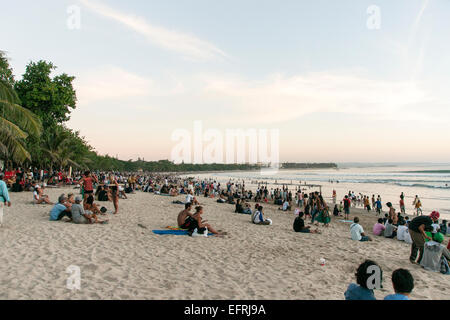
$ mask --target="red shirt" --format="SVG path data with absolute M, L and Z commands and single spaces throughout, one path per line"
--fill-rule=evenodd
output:
M 88 177 L 84 178 L 83 184 L 85 192 L 86 191 L 93 191 L 93 178 L 91 177 Z

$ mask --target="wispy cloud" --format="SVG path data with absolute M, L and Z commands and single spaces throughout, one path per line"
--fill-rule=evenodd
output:
M 183 32 L 171 30 L 160 26 L 153 25 L 143 18 L 133 14 L 125 14 L 101 3 L 89 0 L 80 0 L 83 5 L 98 14 L 120 23 L 141 35 L 155 45 L 167 50 L 175 52 L 186 58 L 196 60 L 214 60 L 227 58 L 229 56 L 214 45 L 195 36 Z
M 359 74 L 327 72 L 329 73 L 314 73 L 287 77 L 280 74 L 274 75 L 263 81 L 253 82 L 238 77 L 222 78 L 211 77 L 205 80 L 205 96 L 212 96 L 218 101 L 226 101 L 231 108 L 238 114 L 250 116 L 252 120 L 267 123 L 288 121 L 307 114 L 319 112 L 345 113 L 353 115 L 364 115 L 387 119 L 398 119 L 413 116 L 407 112 L 404 112 L 407 107 L 431 101 L 429 95 L 421 88 L 409 81 L 388 81 L 371 79 Z
M 79 74 L 75 82 L 75 87 L 77 91 L 78 100 L 81 105 L 88 105 L 94 103 L 103 102 L 118 101 L 126 103 L 132 100 L 147 100 L 152 97 L 168 96 L 178 94 L 184 90 L 181 83 L 175 81 L 177 79 L 160 80 L 156 81 L 155 79 L 137 74 L 116 66 L 104 66 Z

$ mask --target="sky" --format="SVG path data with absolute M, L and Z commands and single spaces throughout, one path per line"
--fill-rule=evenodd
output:
M 450 1 L 444 0 L 314 0 L 239 0 L 216 1 L 198 0 L 139 1 L 97 0 L 53 0 L 31 1 L 17 0 L 4 3 L 0 12 L 0 50 L 6 51 L 17 80 L 21 78 L 29 61 L 48 60 L 58 67 L 54 74 L 67 73 L 74 76 L 78 102 L 67 125 L 80 132 L 99 153 L 117 156 L 121 159 L 172 160 L 175 147 L 190 143 L 194 154 L 195 143 L 209 130 L 215 132 L 214 140 L 203 140 L 203 147 L 222 139 L 226 143 L 226 130 L 278 130 L 279 142 L 276 147 L 280 161 L 315 162 L 450 162 L 450 94 L 448 87 L 450 76 Z M 194 129 L 196 121 L 201 121 L 203 130 L 197 137 Z

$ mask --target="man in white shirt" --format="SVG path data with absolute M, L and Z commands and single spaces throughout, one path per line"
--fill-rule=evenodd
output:
M 185 200 L 185 204 L 190 203 L 192 203 L 194 198 L 194 197 L 190 191 L 189 194 L 188 193 Z
M 367 241 L 371 241 L 373 240 L 369 237 L 365 235 L 363 227 L 359 224 L 359 218 L 357 217 L 354 218 L 354 223 L 350 225 L 351 238 L 352 240 L 364 242 Z
M 401 221 L 400 225 L 398 226 L 397 233 L 397 239 L 400 241 L 404 241 L 407 243 L 412 244 L 412 240 L 408 230 L 408 228 L 405 224 L 404 221 Z

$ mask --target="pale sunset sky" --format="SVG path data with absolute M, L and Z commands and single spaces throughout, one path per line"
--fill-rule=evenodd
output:
M 17 0 L 4 3 L 0 12 L 0 50 L 6 51 L 17 80 L 21 78 L 27 63 L 44 59 L 58 66 L 56 73 L 67 73 L 74 76 L 78 102 L 67 125 L 79 131 L 99 153 L 114 155 L 124 160 L 142 158 L 146 160 L 170 159 L 171 151 L 176 144 L 171 138 L 176 129 L 193 130 L 194 121 L 201 120 L 205 129 L 217 129 L 225 133 L 225 129 L 280 129 L 280 160 L 302 162 L 450 162 L 450 0 L 310 0 L 214 0 L 123 1 L 115 0 Z M 371 11 L 375 5 L 380 11 Z

